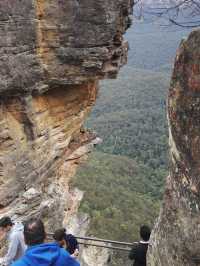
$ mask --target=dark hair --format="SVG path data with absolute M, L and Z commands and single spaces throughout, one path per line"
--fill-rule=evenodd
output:
M 140 230 L 140 234 L 141 238 L 145 241 L 148 241 L 150 238 L 151 231 L 149 227 L 145 225 L 144 225 L 142 226 L 141 226 Z
M 6 228 L 8 226 L 12 226 L 13 224 L 10 217 L 6 216 L 7 217 L 2 217 L 0 220 L 0 227 Z
M 56 230 L 53 235 L 53 238 L 57 241 L 62 241 L 64 238 L 65 240 L 66 230 L 65 228 L 61 228 L 61 229 Z
M 43 243 L 46 237 L 45 229 L 44 226 L 43 222 L 39 219 L 29 219 L 24 225 L 24 233 L 25 243 L 30 246 L 34 245 L 41 244 Z

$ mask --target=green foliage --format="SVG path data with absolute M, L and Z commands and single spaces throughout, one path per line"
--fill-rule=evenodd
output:
M 99 100 L 94 110 L 92 115 L 87 122 L 87 126 L 93 128 L 103 138 L 104 142 L 99 148 L 103 152 L 107 153 L 125 155 L 145 164 L 151 169 L 166 169 L 167 161 L 167 130 L 165 110 L 166 106 L 165 103 L 167 88 L 169 85 L 169 76 L 162 73 L 143 70 L 138 70 L 127 66 L 121 73 L 117 80 L 102 82 Z
M 146 223 L 152 225 L 156 216 L 157 216 L 159 207 L 159 201 L 153 199 L 150 194 L 152 187 L 151 181 L 146 178 L 145 173 L 142 166 L 138 166 L 136 162 L 128 157 L 112 155 L 99 152 L 94 152 L 89 159 L 88 163 L 83 165 L 79 170 L 75 179 L 73 185 L 78 187 L 85 192 L 84 200 L 81 205 L 80 211 L 88 213 L 91 218 L 90 233 L 96 236 L 124 241 L 132 241 L 138 239 L 138 229 L 142 223 Z
M 97 131 L 99 136 L 103 138 L 103 144 L 98 147 L 98 152 L 93 153 L 86 164 L 83 165 L 79 170 L 73 185 L 86 192 L 81 205 L 80 211 L 88 213 L 91 219 L 89 234 L 99 237 L 122 241 L 135 241 L 139 239 L 138 230 L 142 223 L 148 224 L 152 226 L 158 214 L 161 199 L 163 194 L 164 180 L 167 175 L 167 130 L 165 110 L 166 106 L 165 101 L 169 79 L 169 75 L 165 73 L 146 70 L 140 70 L 129 67 L 125 67 L 117 80 L 106 81 L 101 83 L 100 96 L 91 116 L 87 122 L 87 126 Z M 122 264 L 128 265 L 127 254 L 117 252 L 113 254 L 112 266 L 118 266 Z
M 126 35 L 132 49 L 129 54 L 128 66 L 123 68 L 117 80 L 105 81 L 101 82 L 99 99 L 86 125 L 97 133 L 104 140 L 103 144 L 99 146 L 98 151 L 92 154 L 87 163 L 80 168 L 73 185 L 86 192 L 80 210 L 89 214 L 91 218 L 90 234 L 99 237 L 122 241 L 133 241 L 139 239 L 138 230 L 141 224 L 147 223 L 152 226 L 157 216 L 160 203 L 163 194 L 164 180 L 167 175 L 168 156 L 167 145 L 166 98 L 169 83 L 171 67 L 176 48 L 182 37 L 186 35 L 189 31 L 173 29 L 164 30 L 153 24 L 136 23 L 135 27 L 131 28 Z M 116 253 L 112 262 L 112 266 L 128 265 L 127 254 Z
M 129 67 L 125 67 L 117 80 L 107 81 L 101 83 L 100 96 L 91 116 L 87 122 L 87 126 L 97 131 L 99 136 L 103 138 L 103 144 L 98 147 L 98 152 L 92 154 L 87 163 L 81 167 L 76 177 L 74 185 L 86 192 L 80 210 L 89 214 L 91 218 L 91 222 L 89 234 L 99 237 L 122 241 L 135 241 L 139 239 L 138 230 L 140 225 L 146 223 L 152 226 L 158 214 L 161 199 L 163 194 L 164 180 L 167 175 L 167 130 L 165 110 L 166 106 L 165 101 L 169 79 L 169 75 L 167 74 L 145 70 L 140 70 Z M 119 252 L 113 254 L 112 266 L 124 264 L 128 266 L 127 255 Z

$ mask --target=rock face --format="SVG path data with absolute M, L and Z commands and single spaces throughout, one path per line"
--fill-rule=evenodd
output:
M 9 215 L 16 219 L 25 219 L 31 216 L 42 217 L 50 230 L 67 223 L 77 210 L 78 203 L 77 194 L 69 189 L 69 183 L 81 158 L 98 142 L 93 134 L 82 129 L 84 121 L 96 99 L 98 84 L 98 80 L 102 78 L 115 78 L 120 66 L 126 62 L 127 44 L 123 39 L 122 35 L 130 24 L 130 15 L 132 11 L 133 0 L 67 0 L 9 0 L 0 2 L 0 143 L 0 216 Z
M 19 92 L 30 92 L 40 93 L 54 87 L 59 86 L 79 84 L 91 80 L 107 77 L 115 77 L 121 64 L 126 60 L 127 43 L 123 41 L 122 35 L 126 29 L 130 24 L 130 16 L 133 0 L 99 0 L 98 2 L 93 0 L 70 0 L 66 1 L 62 0 L 33 0 L 17 0 L 15 1 L 9 0 L 0 2 L 0 37 L 1 75 L 0 88 L 1 93 L 11 94 Z
M 37 215 L 37 211 L 43 216 L 49 215 L 48 223 L 52 219 L 52 225 L 56 223 L 53 214 L 57 216 L 57 222 L 59 223 L 63 220 L 64 209 L 70 208 L 70 206 L 66 207 L 67 197 L 66 192 L 68 191 L 69 175 L 73 174 L 73 169 L 77 161 L 87 150 L 87 143 L 93 141 L 94 136 L 80 129 L 84 120 L 96 98 L 96 83 L 87 83 L 89 84 L 79 85 L 51 90 L 41 95 L 34 96 L 30 95 L 5 98 L 2 99 L 0 110 L 0 125 L 1 129 L 0 134 L 0 159 L 1 163 L 0 190 L 0 213 L 11 213 L 21 216 Z
M 155 266 L 191 266 L 200 265 L 200 176 L 200 31 L 198 30 L 191 33 L 188 40 L 182 42 L 177 54 L 175 64 L 171 85 L 169 92 L 168 107 L 170 153 L 171 164 L 170 167 L 170 174 L 167 180 L 167 184 L 162 211 L 152 237 L 152 245 L 149 250 L 149 261 L 148 265 Z

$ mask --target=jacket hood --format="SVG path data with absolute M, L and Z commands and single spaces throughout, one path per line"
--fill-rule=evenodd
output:
M 28 248 L 23 259 L 27 264 L 29 266 L 34 266 L 38 265 L 43 266 L 49 266 L 54 264 L 58 259 L 60 255 L 60 247 L 55 243 L 46 243 L 44 244 L 36 245 Z

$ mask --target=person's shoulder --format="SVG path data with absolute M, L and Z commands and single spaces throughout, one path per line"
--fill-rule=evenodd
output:
M 134 244 L 133 242 L 132 248 L 135 249 L 139 248 L 140 244 L 140 242 L 135 242 Z
M 149 243 L 149 242 L 140 241 L 139 246 L 144 247 L 148 247 Z
M 64 259 L 66 263 L 67 266 L 80 266 L 80 263 L 72 257 L 71 256 L 67 251 L 62 248 L 61 247 L 60 254 L 62 260 Z M 19 266 L 18 264 L 17 266 Z
M 64 248 L 60 248 L 60 254 L 61 258 L 68 259 L 70 258 L 70 253 L 66 250 Z
M 66 234 L 66 238 L 65 238 L 67 242 L 68 240 L 69 244 L 73 245 L 77 245 L 78 243 L 77 239 L 76 238 L 73 234 Z
M 60 248 L 60 255 L 65 257 L 69 257 L 70 256 L 69 252 L 64 249 L 65 248 Z
M 10 233 L 9 240 L 12 241 L 16 241 L 14 242 L 18 241 L 21 242 L 23 238 L 23 233 L 19 231 L 20 232 L 16 231 L 14 233 L 13 231 L 11 235 Z
M 136 258 L 138 251 L 138 245 L 139 247 L 138 243 L 133 243 L 133 245 L 129 253 L 129 259 L 133 260 L 134 259 Z
M 65 235 L 68 237 L 74 237 L 74 235 L 70 233 Z
M 10 240 L 15 240 L 19 238 L 19 232 L 15 232 L 17 231 L 13 232 L 12 232 L 9 237 Z
M 76 237 L 72 234 L 66 234 L 66 238 L 70 240 L 71 239 L 76 239 Z
M 24 261 L 23 259 L 20 259 L 11 264 L 11 266 L 27 266 L 27 265 Z
M 15 226 L 10 233 L 10 237 L 15 238 L 19 236 L 23 235 L 23 225 L 20 226 L 20 225 L 16 226 Z
M 144 242 L 140 242 L 138 246 L 139 253 L 140 252 L 145 252 L 146 254 L 148 247 L 149 244 Z

